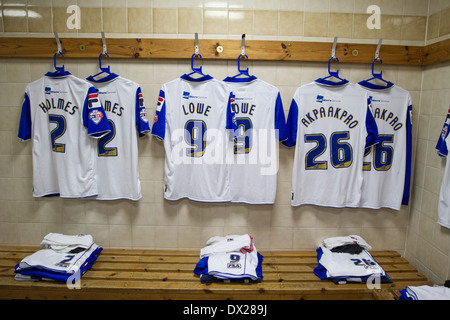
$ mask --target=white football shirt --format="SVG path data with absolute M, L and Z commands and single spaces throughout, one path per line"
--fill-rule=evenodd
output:
M 102 200 L 126 199 L 133 200 L 138 200 L 142 197 L 138 165 L 138 147 L 137 134 L 141 137 L 151 130 L 149 125 L 141 89 L 137 83 L 114 74 L 110 74 L 105 77 L 97 80 L 92 77 L 86 78 L 96 89 L 111 126 L 111 132 L 102 138 L 98 140 L 98 148 L 97 171 L 99 178 L 97 199 Z
M 336 207 L 357 207 L 360 203 L 363 174 L 362 167 L 365 147 L 377 143 L 377 126 L 368 105 L 368 96 L 365 90 L 354 84 L 348 83 L 341 85 L 325 85 L 313 82 L 297 88 L 291 104 L 287 122 L 288 139 L 283 143 L 288 146 L 296 145 L 294 159 L 291 201 L 292 206 L 307 204 Z
M 442 157 L 446 157 L 446 163 L 443 177 L 441 185 L 439 198 L 438 209 L 438 223 L 442 226 L 450 229 L 450 157 L 448 157 L 448 152 L 450 145 L 449 137 L 450 115 L 450 108 L 447 114 L 446 120 L 444 124 L 436 146 L 436 148 L 438 151 L 438 155 Z
M 231 145 L 228 129 L 235 131 L 236 125 L 230 106 L 231 93 L 229 87 L 222 81 L 215 80 L 208 74 L 197 79 L 185 74 L 179 78 L 162 85 L 159 96 L 152 132 L 157 137 L 164 140 L 165 161 L 164 197 L 169 200 L 176 200 L 182 198 L 187 198 L 198 201 L 215 202 L 231 201 L 230 184 L 230 166 L 226 161 L 228 145 Z
M 60 72 L 48 73 L 43 77 L 27 85 L 21 115 L 18 136 L 22 141 L 32 140 L 33 174 L 33 197 L 53 196 L 57 195 L 67 198 L 89 197 L 98 195 L 96 167 L 97 149 L 97 142 L 95 138 L 99 138 L 110 132 L 110 127 L 105 113 L 99 101 L 95 88 L 86 81 L 78 78 L 66 71 Z
M 271 204 L 275 202 L 277 183 L 278 161 L 278 149 L 277 138 L 281 141 L 286 140 L 285 119 L 281 97 L 278 88 L 253 76 L 245 78 L 237 78 L 229 77 L 223 80 L 231 87 L 234 97 L 234 102 L 230 105 L 236 117 L 237 127 L 237 139 L 233 150 L 234 156 L 231 171 L 232 202 L 241 202 L 253 204 Z
M 395 85 L 390 85 L 388 88 L 369 83 L 361 87 L 367 90 L 371 104 L 371 110 L 377 124 L 379 143 L 366 150 L 364 161 L 364 168 L 362 194 L 360 206 L 375 209 L 383 207 L 400 210 L 402 204 L 408 206 L 410 189 L 412 134 L 412 124 L 411 120 L 412 104 L 409 92 Z

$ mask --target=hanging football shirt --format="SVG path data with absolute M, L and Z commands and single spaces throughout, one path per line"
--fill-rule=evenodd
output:
M 184 75 L 179 78 L 162 85 L 159 96 L 152 132 L 157 137 L 164 140 L 165 161 L 164 197 L 169 200 L 176 200 L 182 198 L 187 198 L 198 201 L 215 202 L 231 201 L 230 184 L 230 166 L 226 160 L 228 147 L 231 143 L 236 127 L 236 123 L 230 107 L 231 93 L 229 87 L 222 81 L 217 80 L 208 75 L 198 78 L 194 78 L 188 75 Z
M 150 130 L 142 93 L 140 86 L 136 83 L 115 74 L 110 74 L 105 77 L 97 80 L 92 77 L 86 78 L 96 88 L 98 96 L 104 108 L 111 127 L 111 132 L 99 140 L 97 152 L 98 158 L 97 172 L 99 177 L 98 194 L 96 199 L 103 200 L 125 199 L 138 200 L 142 198 L 138 164 L 138 145 L 137 136 L 142 137 Z
M 378 141 L 376 124 L 368 105 L 368 95 L 363 89 L 354 84 L 348 83 L 341 85 L 325 85 L 314 82 L 302 86 L 296 91 L 290 107 L 287 123 L 288 139 L 283 143 L 288 146 L 296 146 L 294 160 L 291 202 L 292 206 L 307 204 L 336 207 L 358 207 L 360 202 L 363 173 L 362 168 L 365 148 L 374 144 Z
M 364 165 L 362 196 L 360 206 L 375 209 L 383 207 L 400 210 L 402 204 L 407 206 L 409 201 L 411 170 L 412 126 L 411 116 L 412 110 L 411 98 L 409 92 L 395 85 L 387 87 L 367 83 L 363 88 L 367 91 L 371 105 L 371 110 L 377 124 L 379 143 L 366 150 Z
M 100 138 L 110 132 L 109 123 L 94 87 L 86 81 L 78 78 L 66 71 L 62 72 L 48 73 L 43 77 L 27 85 L 22 108 L 18 137 L 24 141 L 32 140 L 33 174 L 33 197 L 38 197 L 59 195 L 67 198 L 90 197 L 98 194 L 96 169 L 97 147 L 97 140 L 92 138 Z
M 446 157 L 446 162 L 442 181 L 440 190 L 438 208 L 438 223 L 442 226 L 450 229 L 450 157 L 448 157 L 448 152 L 450 144 L 448 136 L 449 136 L 450 116 L 450 108 L 447 114 L 446 120 L 441 131 L 436 147 L 438 151 L 438 155 L 442 157 Z
M 238 129 L 237 136 L 233 152 L 234 158 L 231 173 L 232 201 L 254 204 L 272 204 L 275 200 L 277 184 L 278 160 L 278 140 L 282 141 L 286 139 L 285 118 L 280 93 L 276 87 L 253 76 L 245 78 L 229 77 L 223 80 L 231 87 L 234 97 L 234 101 L 231 105 L 232 110 L 235 114 Z

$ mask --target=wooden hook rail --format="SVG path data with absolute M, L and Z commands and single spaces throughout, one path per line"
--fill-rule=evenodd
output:
M 147 39 L 125 38 L 108 38 L 108 53 L 111 58 L 168 59 L 189 59 L 194 51 L 194 39 Z M 250 60 L 295 61 L 326 62 L 330 57 L 332 44 L 324 42 L 280 41 L 246 40 L 246 53 Z M 450 60 L 450 39 L 426 46 L 382 45 L 380 55 L 384 64 L 421 66 L 433 64 Z M 54 38 L 16 38 L 2 37 L 0 41 L 0 58 L 51 58 L 56 50 L 56 43 Z M 103 49 L 102 38 L 61 38 L 62 51 L 66 58 L 97 58 Z M 217 40 L 199 39 L 199 51 L 204 59 L 237 59 L 241 52 L 241 40 Z M 338 43 L 336 47 L 336 55 L 342 63 L 371 63 L 378 45 L 374 44 Z

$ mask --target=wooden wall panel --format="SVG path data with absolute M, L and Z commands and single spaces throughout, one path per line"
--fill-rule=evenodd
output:
M 107 51 L 111 58 L 168 59 L 189 59 L 194 52 L 194 39 L 146 39 L 124 38 L 107 38 Z M 246 40 L 245 51 L 250 60 L 300 61 L 327 62 L 331 55 L 332 43 L 320 42 Z M 445 41 L 428 46 L 381 45 L 380 56 L 384 64 L 421 66 L 450 60 L 450 41 Z M 0 58 L 52 58 L 57 48 L 55 38 L 13 38 L 5 37 L 0 39 Z M 241 40 L 217 40 L 199 39 L 199 52 L 204 59 L 237 59 L 241 51 Z M 98 38 L 61 38 L 62 51 L 66 58 L 97 58 L 102 51 L 102 40 Z M 356 63 L 371 63 L 375 56 L 376 45 L 368 44 L 338 43 L 336 47 L 336 55 L 341 62 Z

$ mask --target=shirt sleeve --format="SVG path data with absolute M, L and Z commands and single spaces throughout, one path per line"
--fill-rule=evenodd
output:
M 286 123 L 285 116 L 282 103 L 281 97 L 279 91 L 276 99 L 275 112 L 275 130 L 276 128 L 278 134 L 277 139 L 278 137 L 279 141 L 283 141 L 287 140 L 287 136 Z
M 136 113 L 136 128 L 139 135 L 139 137 L 141 137 L 145 136 L 147 132 L 150 132 L 150 129 L 146 110 L 143 97 L 142 91 L 140 87 L 136 90 L 136 109 L 135 107 Z
M 372 113 L 371 106 L 371 98 L 367 98 L 367 109 L 365 125 L 366 125 L 366 131 L 367 135 L 366 138 L 366 142 L 365 149 L 369 148 L 374 145 L 379 143 L 378 134 L 378 130 L 377 125 Z
M 233 134 L 233 138 L 237 138 L 238 134 L 238 130 L 237 123 L 234 111 L 232 109 L 232 104 L 235 100 L 235 96 L 231 91 L 230 94 L 228 101 L 227 110 L 226 129 L 230 130 Z
M 100 138 L 104 136 L 110 132 L 111 128 L 105 112 L 101 104 L 96 91 L 95 88 L 91 86 L 88 91 L 83 108 L 83 124 L 88 130 L 88 135 L 89 135 L 95 138 Z
M 153 126 L 152 129 L 152 134 L 158 138 L 163 140 L 165 137 L 165 122 L 166 108 L 165 93 L 163 89 L 161 89 L 159 95 L 157 103 L 156 109 Z
M 22 108 L 19 126 L 18 134 L 18 138 L 19 138 L 24 141 L 27 141 L 31 139 L 31 131 L 32 125 L 31 116 L 30 101 L 28 96 L 25 92 Z
M 409 105 L 407 115 L 406 128 L 407 132 L 406 151 L 406 160 L 404 192 L 403 194 L 402 203 L 404 205 L 408 205 L 409 201 L 410 193 L 411 171 L 412 151 L 412 105 Z
M 449 108 L 446 118 L 436 145 L 436 149 L 438 150 L 438 155 L 442 157 L 446 157 L 448 155 L 448 151 L 447 146 L 445 141 L 447 136 L 448 136 L 449 131 L 450 119 L 450 110 Z
M 286 124 L 286 138 L 287 139 L 282 142 L 285 146 L 291 147 L 296 145 L 297 132 L 298 128 L 298 107 L 296 102 L 295 99 L 293 99 L 290 106 L 288 117 Z

